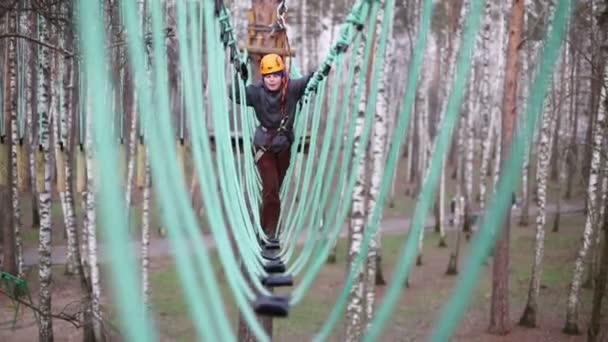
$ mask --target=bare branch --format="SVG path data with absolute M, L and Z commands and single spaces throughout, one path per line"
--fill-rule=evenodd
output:
M 74 57 L 74 53 L 72 52 L 56 46 L 42 41 L 33 37 L 18 33 L 8 33 L 6 34 L 0 34 L 0 39 L 17 38 L 24 39 L 36 44 L 41 45 L 50 49 L 54 50 L 63 54 L 66 58 L 70 58 Z

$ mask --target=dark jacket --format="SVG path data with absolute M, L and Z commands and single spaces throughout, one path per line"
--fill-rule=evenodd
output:
M 247 86 L 245 95 L 246 105 L 253 107 L 256 116 L 262 126 L 270 130 L 274 130 L 278 128 L 283 117 L 281 109 L 282 90 L 272 91 L 267 90 L 261 82 L 257 84 Z M 295 118 L 295 114 L 298 102 L 304 94 L 306 86 L 313 74 L 297 79 L 290 79 L 288 83 L 285 104 L 285 112 L 288 116 L 288 120 L 286 126 L 291 135 Z M 258 147 L 264 146 L 269 144 L 268 137 L 269 132 L 265 132 L 258 127 L 254 140 L 254 144 Z M 241 99 L 237 86 L 236 96 L 235 97 L 238 104 Z

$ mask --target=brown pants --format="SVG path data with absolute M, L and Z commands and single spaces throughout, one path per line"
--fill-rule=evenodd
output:
M 261 219 L 261 225 L 267 235 L 274 237 L 277 227 L 281 206 L 279 194 L 284 178 L 290 162 L 290 148 L 280 153 L 273 153 L 269 151 L 265 152 L 259 160 L 257 165 L 262 181 L 262 196 Z

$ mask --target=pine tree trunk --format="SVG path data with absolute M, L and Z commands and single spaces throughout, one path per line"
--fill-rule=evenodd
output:
M 551 155 L 551 134 L 553 133 L 552 126 L 552 111 L 545 111 L 542 121 L 542 125 L 539 145 L 537 165 L 537 204 L 538 210 L 536 222 L 536 233 L 534 253 L 534 257 L 526 307 L 519 323 L 521 325 L 531 327 L 536 327 L 537 323 L 538 298 L 540 289 L 540 284 L 542 276 L 542 261 L 544 250 L 547 192 L 547 181 Z
M 507 49 L 507 60 L 505 72 L 504 95 L 504 102 L 502 122 L 503 132 L 501 142 L 501 165 L 506 161 L 510 154 L 514 128 L 517 116 L 517 82 L 519 74 L 519 48 L 522 38 L 522 34 L 524 11 L 524 0 L 513 0 L 509 28 L 509 41 Z M 508 211 L 504 220 L 503 230 L 499 230 L 494 259 L 490 318 L 489 333 L 500 335 L 509 333 L 509 257 L 510 231 L 510 211 Z
M 569 293 L 566 315 L 566 322 L 562 332 L 568 334 L 579 334 L 578 321 L 579 296 L 584 270 L 586 256 L 590 248 L 597 223 L 598 211 L 596 207 L 598 191 L 598 179 L 602 149 L 606 123 L 606 108 L 603 106 L 598 107 L 597 120 L 594 126 L 591 161 L 587 194 L 588 209 L 583 234 L 583 242 L 578 254 L 576 261 Z M 600 98 L 600 103 L 605 103 L 607 98 L 607 91 L 603 86 Z M 608 64 L 604 68 L 604 79 L 608 81 Z

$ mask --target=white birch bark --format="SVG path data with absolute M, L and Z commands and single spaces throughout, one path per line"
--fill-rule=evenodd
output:
M 600 224 L 597 220 L 599 210 L 597 207 L 599 168 L 606 123 L 606 110 L 605 106 L 599 106 L 596 123 L 594 129 L 592 144 L 592 154 L 587 194 L 588 211 L 585 223 L 582 240 L 583 241 L 578 253 L 569 292 L 566 313 L 566 320 L 564 332 L 569 333 L 578 333 L 578 319 L 579 297 L 582 278 L 585 266 L 585 260 L 590 247 L 594 229 Z M 600 103 L 604 103 L 607 99 L 607 92 L 606 87 L 602 87 L 600 98 Z M 608 82 L 608 64 L 604 68 L 604 82 Z
M 491 115 L 501 119 L 502 115 L 500 106 L 502 106 L 503 87 L 505 75 L 507 40 L 506 17 L 504 3 L 499 1 L 497 7 L 499 19 L 497 24 L 498 28 L 496 44 L 498 45 L 493 48 L 498 52 L 496 56 L 497 60 L 496 67 L 497 73 L 495 82 L 493 82 L 494 88 L 493 94 L 494 93 L 492 113 Z M 495 153 L 494 158 L 492 189 L 495 191 L 500 171 L 501 156 L 502 126 L 502 120 L 498 119 L 494 123 L 494 127 L 495 131 L 494 136 L 495 140 L 494 149 Z
M 429 93 L 429 87 L 430 79 L 429 72 L 423 72 L 420 77 L 420 85 L 418 91 L 417 105 L 416 106 L 418 114 L 418 132 L 419 142 L 418 146 L 419 168 L 417 172 L 419 176 L 417 189 L 421 189 L 427 172 L 428 155 L 427 151 L 431 142 L 430 141 L 428 129 Z M 423 252 L 424 228 L 419 233 L 418 254 L 417 264 L 420 264 L 422 258 Z
M 308 32 L 309 28 L 308 27 L 308 0 L 301 0 L 301 29 L 302 45 L 303 49 L 301 66 L 302 64 L 302 72 L 308 72 L 309 68 L 309 62 L 310 58 L 309 53 L 311 50 L 309 45 Z
M 18 121 L 18 99 L 17 86 L 22 87 L 17 80 L 17 73 L 18 63 L 23 63 L 24 57 L 20 54 L 16 44 L 24 45 L 15 39 L 10 39 L 8 43 L 9 60 L 6 62 L 9 67 L 9 75 L 8 80 L 10 89 L 13 99 L 7 97 L 6 101 L 11 101 L 10 107 L 10 113 L 6 113 L 10 116 L 11 142 L 11 147 L 10 160 L 12 169 L 11 186 L 11 191 L 15 249 L 15 257 L 17 269 L 17 275 L 23 278 L 24 272 L 23 249 L 21 235 L 22 226 L 21 222 L 20 205 L 20 195 L 18 185 L 18 174 L 19 172 L 17 160 L 17 151 L 19 142 Z M 10 24 L 12 30 L 17 26 L 15 18 L 10 18 Z
M 526 307 L 520 321 L 521 325 L 536 327 L 536 315 L 538 307 L 538 299 L 542 274 L 542 262 L 544 251 L 545 228 L 546 220 L 547 184 L 549 167 L 551 156 L 551 140 L 553 115 L 553 111 L 545 111 L 543 117 L 538 150 L 537 171 L 536 177 L 537 181 L 537 205 L 536 232 L 534 252 L 534 257 Z
M 65 220 L 68 243 L 67 247 L 68 253 L 71 257 L 68 257 L 67 270 L 69 274 L 78 274 L 81 267 L 81 257 L 79 247 L 79 240 L 77 234 L 76 215 L 75 215 L 72 180 L 73 171 L 72 164 L 73 159 L 72 157 L 73 145 L 71 134 L 69 133 L 72 127 L 73 117 L 72 99 L 74 86 L 74 71 L 73 64 L 68 66 L 69 76 L 69 82 L 65 82 L 65 92 L 62 107 L 65 113 L 62 119 L 61 123 L 64 145 L 66 149 L 65 176 L 65 214 Z
M 525 151 L 524 160 L 522 168 L 522 183 L 521 188 L 523 205 L 519 224 L 522 226 L 527 226 L 529 219 L 530 197 L 530 192 L 529 190 L 530 186 L 528 177 L 530 172 L 530 156 L 531 152 L 530 145 L 533 137 L 524 136 L 526 146 Z M 522 116 L 525 115 L 526 105 L 529 90 L 529 77 L 527 77 L 529 70 L 528 54 L 525 49 L 522 49 L 522 78 L 520 96 L 521 96 L 520 105 Z M 525 117 L 521 122 L 525 124 Z
M 134 93 L 132 103 L 131 114 L 131 118 L 129 134 L 128 156 L 126 188 L 126 207 L 130 213 L 131 200 L 132 198 L 133 181 L 135 170 L 136 151 L 137 141 L 137 120 L 138 116 L 137 107 L 137 95 L 134 89 Z
M 380 75 L 373 127 L 371 147 L 371 173 L 369 191 L 367 216 L 368 228 L 371 224 L 372 214 L 376 207 L 380 190 L 380 186 L 384 173 L 386 141 L 387 139 L 387 121 L 389 114 L 389 78 L 390 68 L 384 68 L 380 71 Z M 366 301 L 366 312 L 367 330 L 370 326 L 374 311 L 376 277 L 381 256 L 381 227 L 379 223 L 377 229 L 372 236 L 367 256 Z M 380 9 L 376 19 L 376 47 L 379 43 L 380 35 L 377 33 L 382 32 L 383 20 L 389 20 L 389 30 L 388 35 L 389 45 L 394 42 L 392 35 L 392 26 L 393 18 L 385 18 L 384 11 L 385 0 L 380 0 Z M 390 47 L 386 53 L 386 60 L 390 61 L 392 57 Z
M 418 114 L 414 111 L 411 116 L 409 126 L 408 124 L 409 130 L 406 140 L 407 148 L 406 171 L 406 179 L 408 186 L 408 190 L 414 180 L 414 173 L 415 175 L 413 159 L 414 160 L 413 152 L 414 141 L 416 133 L 416 128 L 415 128 L 417 121 Z M 407 192 L 406 195 L 410 195 Z
M 558 177 L 556 207 L 556 211 L 553 224 L 553 231 L 559 231 L 559 226 L 563 187 L 566 182 L 566 171 L 568 158 L 568 149 L 566 145 L 570 138 L 569 136 L 572 125 L 572 117 L 573 99 L 571 85 L 571 81 L 566 79 L 571 73 L 573 69 L 573 59 L 570 52 L 570 49 L 564 48 L 563 52 L 564 56 L 563 66 L 561 72 L 561 85 L 563 92 L 559 95 L 562 100 L 559 113 L 568 113 L 562 117 L 558 114 L 555 120 L 562 120 L 562 123 L 557 134 L 562 137 L 562 142 L 557 151 L 556 157 L 558 165 Z M 603 205 L 600 205 L 600 210 L 603 210 Z
M 39 149 L 43 155 L 44 167 L 44 185 L 38 195 L 40 220 L 39 245 L 39 278 L 40 282 L 39 299 L 40 303 L 39 324 L 39 341 L 53 341 L 53 329 L 51 313 L 52 279 L 51 258 L 52 240 L 51 217 L 51 168 L 49 122 L 52 106 L 49 102 L 51 75 L 50 69 L 51 59 L 50 49 L 39 45 L 38 94 L 38 110 L 40 123 L 39 132 Z M 44 42 L 49 42 L 49 31 L 45 18 L 39 17 L 40 39 Z
M 463 179 L 464 183 L 464 195 L 463 218 L 464 230 L 467 231 L 471 230 L 472 220 L 473 174 L 474 150 L 474 122 L 476 118 L 476 114 L 479 109 L 475 97 L 477 90 L 476 86 L 477 80 L 474 69 L 473 68 L 469 82 L 469 91 L 467 103 L 467 110 L 462 122 L 465 128 L 463 137 L 464 141 L 464 171 Z M 475 56 L 474 61 L 479 59 L 479 56 Z
M 354 271 L 356 275 L 355 281 L 349 293 L 346 317 L 346 333 L 345 337 L 346 341 L 359 341 L 364 331 L 364 322 L 365 318 L 364 305 L 364 273 L 362 268 L 355 270 L 352 269 L 353 262 L 358 256 L 360 252 L 363 236 L 366 217 L 365 188 L 366 171 L 365 158 L 361 158 L 359 165 L 353 165 L 357 172 L 357 178 L 352 195 L 351 217 L 349 227 L 349 232 L 350 238 L 348 250 L 348 271 Z M 353 158 L 359 146 L 365 118 L 365 112 L 367 101 L 366 97 L 367 91 L 366 83 L 359 85 L 355 84 L 354 89 L 359 86 L 363 87 L 361 100 L 359 104 L 355 125 Z M 367 71 L 367 66 L 363 66 L 364 42 L 358 48 L 356 60 L 355 83 L 358 83 L 360 73 Z M 365 41 L 364 36 L 361 41 Z M 364 147 L 364 151 L 368 150 Z
M 145 306 L 149 305 L 150 292 L 149 275 L 149 254 L 150 232 L 150 222 L 149 218 L 150 210 L 151 184 L 150 164 L 146 150 L 145 163 L 145 177 L 143 194 L 142 215 L 142 238 L 141 249 L 142 271 L 142 288 L 143 302 Z
M 88 253 L 87 253 L 90 276 L 90 310 L 93 320 L 93 330 L 96 341 L 103 341 L 102 316 L 100 304 L 101 288 L 97 251 L 96 217 L 95 184 L 95 171 L 93 149 L 90 114 L 89 108 L 87 108 L 87 115 L 86 146 L 86 189 L 83 195 L 86 220 L 86 235 L 82 235 L 87 242 Z

